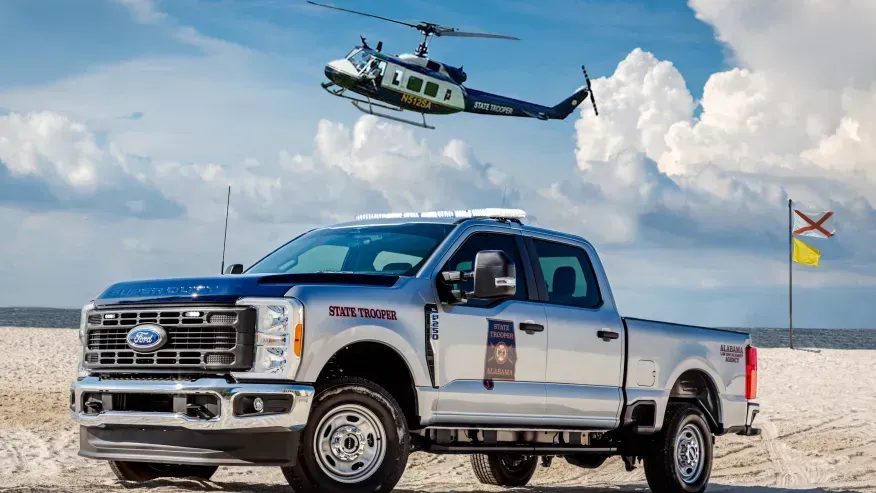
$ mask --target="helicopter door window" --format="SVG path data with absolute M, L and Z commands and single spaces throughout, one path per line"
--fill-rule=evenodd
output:
M 423 84 L 423 79 L 416 77 L 410 76 L 407 82 L 406 88 L 411 91 L 419 93 L 421 91 Z
M 383 85 L 384 75 L 386 70 L 387 64 L 385 61 L 380 61 L 378 65 L 378 72 L 376 78 L 376 85 L 381 86 Z
M 393 76 L 391 83 L 396 86 L 399 86 L 403 75 L 402 71 L 398 70 L 396 70 Z
M 425 87 L 424 94 L 428 96 L 433 98 L 437 97 L 438 92 L 439 88 L 438 84 L 431 82 L 427 82 Z

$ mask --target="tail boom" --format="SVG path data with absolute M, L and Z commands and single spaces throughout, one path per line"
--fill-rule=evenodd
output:
M 466 112 L 482 114 L 536 118 L 542 120 L 549 120 L 553 119 L 562 120 L 567 117 L 583 102 L 589 97 L 595 112 L 598 116 L 598 112 L 592 92 L 591 84 L 585 68 L 582 66 L 586 81 L 586 85 L 581 87 L 572 95 L 553 107 L 549 107 L 481 91 L 474 89 L 466 88 L 465 108 Z

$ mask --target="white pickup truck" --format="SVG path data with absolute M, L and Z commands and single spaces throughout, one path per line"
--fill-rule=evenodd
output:
M 597 468 L 610 456 L 619 455 L 630 471 L 642 460 L 649 485 L 654 492 L 702 492 L 708 485 L 716 434 L 756 435 L 757 353 L 746 333 L 620 317 L 596 249 L 580 237 L 522 225 L 522 210 L 490 209 L 423 213 L 368 215 L 353 222 L 312 230 L 283 245 L 247 269 L 235 263 L 222 276 L 122 282 L 109 287 L 83 308 L 80 334 L 82 354 L 78 377 L 71 387 L 70 414 L 80 425 L 80 455 L 107 461 L 121 481 L 146 481 L 159 477 L 211 477 L 218 466 L 279 466 L 295 491 L 388 492 L 400 481 L 410 452 L 469 454 L 474 473 L 482 483 L 511 487 L 527 484 L 539 463 L 547 467 L 556 456 L 583 468 Z

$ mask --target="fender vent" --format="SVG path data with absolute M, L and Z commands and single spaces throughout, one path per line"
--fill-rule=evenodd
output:
M 437 388 L 435 373 L 435 349 L 439 342 L 439 337 L 437 321 L 438 312 L 436 304 L 428 304 L 424 306 L 425 318 L 425 348 L 426 360 L 429 373 L 433 388 Z M 435 318 L 435 325 L 433 328 L 433 315 Z

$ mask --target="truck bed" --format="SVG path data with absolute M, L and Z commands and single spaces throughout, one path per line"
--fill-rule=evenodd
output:
M 745 395 L 745 347 L 751 343 L 750 334 L 739 331 L 622 317 L 627 337 L 626 358 L 627 363 L 624 380 L 627 405 L 640 400 L 654 400 L 657 404 L 657 416 L 662 416 L 669 396 L 682 375 L 689 376 L 691 371 L 699 371 L 704 374 L 719 396 L 715 419 L 724 427 L 728 428 L 744 424 L 748 407 Z

